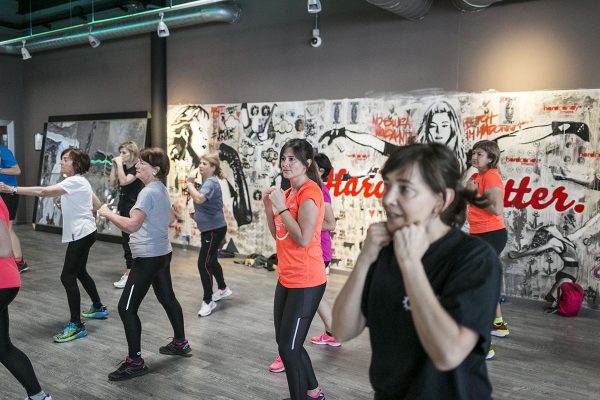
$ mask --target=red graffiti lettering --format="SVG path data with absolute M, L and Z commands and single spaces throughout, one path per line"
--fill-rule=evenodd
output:
M 378 115 L 374 115 L 371 122 L 373 123 L 375 136 L 387 141 L 399 144 L 406 144 L 409 137 L 413 136 L 410 123 L 410 119 L 408 116 L 404 117 L 385 117 Z
M 333 189 L 333 196 L 339 196 L 343 195 L 356 197 L 363 193 L 364 197 L 367 198 L 375 196 L 377 198 L 382 198 L 385 190 L 384 184 L 382 180 L 375 182 L 373 178 L 369 177 L 361 178 L 363 182 L 359 182 L 359 178 L 353 177 L 349 178 L 347 181 L 343 181 L 343 177 L 347 173 L 347 169 L 341 169 L 335 174 L 332 170 L 330 173 L 326 185 L 329 189 Z M 335 175 L 335 180 L 333 179 Z
M 572 207 L 576 213 L 580 213 L 584 211 L 586 205 L 579 203 L 577 205 L 575 200 L 570 200 L 564 186 L 560 186 L 554 189 L 549 199 L 547 199 L 550 190 L 544 187 L 533 190 L 529 187 L 530 177 L 524 177 L 516 188 L 514 179 L 508 179 L 505 187 L 504 206 L 520 209 L 530 206 L 535 209 L 543 209 L 548 207 L 555 203 L 554 207 L 556 211 L 561 212 L 565 211 Z M 529 200 L 525 200 L 524 196 L 531 193 Z
M 513 124 L 494 124 L 493 119 L 498 116 L 492 113 L 487 114 L 484 114 L 473 117 L 468 117 L 464 118 L 463 122 L 466 134 L 468 139 L 473 140 L 477 138 L 482 138 L 485 136 L 495 135 L 503 133 L 511 133 L 521 129 L 525 125 L 530 121 L 523 121 Z
M 567 113 L 572 113 L 579 109 L 580 108 L 582 108 L 582 106 L 577 104 L 569 104 L 567 105 L 544 105 L 544 111 L 559 111 Z

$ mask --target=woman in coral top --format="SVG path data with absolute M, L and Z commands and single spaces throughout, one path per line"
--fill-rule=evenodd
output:
M 303 345 L 311 323 L 325 290 L 326 276 L 321 247 L 321 230 L 325 211 L 323 195 L 321 191 L 321 182 L 310 143 L 303 139 L 292 139 L 283 146 L 280 155 L 280 165 L 283 177 L 290 181 L 291 187 L 286 191 L 273 187 L 266 189 L 262 195 L 269 229 L 276 241 L 279 276 L 274 298 L 274 325 L 279 354 L 284 364 L 291 400 L 303 400 L 310 398 L 324 400 L 325 396 L 319 386 L 308 355 Z
M 27 399 L 46 400 L 53 400 L 41 388 L 29 358 L 20 350 L 12 344 L 9 334 L 9 319 L 8 306 L 16 296 L 21 286 L 19 271 L 12 256 L 12 252 L 9 213 L 4 201 L 0 197 L 0 361 L 27 391 Z
M 504 185 L 497 167 L 500 159 L 500 150 L 496 142 L 488 140 L 483 140 L 476 143 L 473 147 L 471 161 L 472 166 L 476 168 L 478 172 L 472 175 L 467 183 L 467 187 L 472 190 L 477 190 L 478 194 L 485 197 L 488 201 L 479 207 L 469 203 L 467 217 L 470 228 L 470 234 L 478 237 L 492 246 L 499 256 L 507 243 L 507 231 L 503 222 Z M 497 304 L 496 317 L 493 324 L 491 334 L 497 337 L 506 337 L 510 333 L 502 316 L 500 304 Z M 492 358 L 495 353 L 491 348 L 486 358 Z

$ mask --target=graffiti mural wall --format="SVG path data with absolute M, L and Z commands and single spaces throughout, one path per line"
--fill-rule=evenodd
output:
M 200 155 L 217 151 L 227 176 L 222 182 L 229 239 L 233 239 L 240 252 L 270 254 L 275 250 L 262 211 L 261 190 L 281 182 L 277 156 L 283 143 L 292 138 L 305 138 L 331 159 L 334 170 L 328 181 L 338 226 L 333 234 L 334 251 L 332 268 L 351 269 L 360 249 L 368 226 L 385 218 L 380 202 L 383 190 L 379 169 L 393 149 L 411 142 L 441 142 L 451 147 L 466 170 L 467 153 L 474 142 L 483 139 L 497 140 L 502 152 L 500 171 L 506 186 L 504 219 L 510 236 L 502 258 L 505 271 L 505 291 L 508 295 L 543 299 L 559 274 L 572 275 L 585 288 L 588 303 L 595 305 L 600 284 L 600 152 L 600 90 L 579 90 L 508 93 L 446 93 L 378 98 L 212 105 L 188 105 L 170 106 L 168 114 L 168 144 L 172 165 L 168 186 L 181 223 L 171 234 L 174 242 L 199 246 L 199 233 L 190 215 L 193 205 L 182 190 L 186 176 L 195 176 Z

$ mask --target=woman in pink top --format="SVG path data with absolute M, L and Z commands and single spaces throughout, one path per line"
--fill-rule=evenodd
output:
M 42 390 L 31 363 L 26 355 L 12 344 L 9 335 L 9 321 L 8 306 L 16 296 L 21 286 L 20 277 L 16 264 L 12 256 L 12 246 L 10 232 L 9 212 L 4 202 L 0 197 L 0 361 L 19 382 L 25 389 L 28 395 L 27 399 L 42 400 L 51 400 L 51 397 Z

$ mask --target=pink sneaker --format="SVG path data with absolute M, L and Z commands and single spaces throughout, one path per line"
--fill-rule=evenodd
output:
M 337 341 L 334 337 L 330 336 L 325 332 L 324 332 L 319 336 L 311 337 L 310 341 L 314 344 L 323 345 L 327 345 L 335 347 L 337 347 L 341 346 L 341 343 L 337 342 Z
M 270 364 L 268 370 L 272 373 L 279 373 L 285 371 L 285 368 L 283 363 L 279 355 L 278 353 L 273 362 L 273 363 Z

